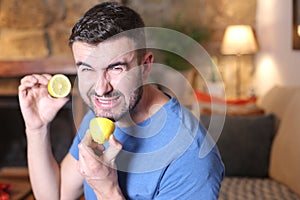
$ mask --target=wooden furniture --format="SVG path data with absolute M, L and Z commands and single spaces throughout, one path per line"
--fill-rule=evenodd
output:
M 10 184 L 11 189 L 9 189 L 10 200 L 21 200 L 19 199 L 26 200 L 33 199 L 31 191 L 31 187 L 29 179 L 28 172 L 27 168 L 12 168 L 8 167 L 10 168 L 4 168 L 0 169 L 0 183 Z

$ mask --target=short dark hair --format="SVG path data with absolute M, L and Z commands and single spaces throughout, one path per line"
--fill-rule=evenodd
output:
M 145 27 L 143 20 L 139 14 L 133 10 L 119 3 L 115 2 L 104 2 L 93 7 L 87 11 L 84 15 L 74 26 L 71 34 L 69 40 L 70 47 L 76 41 L 80 41 L 85 42 L 89 44 L 96 45 L 103 41 L 123 32 L 135 29 L 134 34 L 130 33 L 127 36 L 126 32 L 124 36 L 131 38 L 139 47 L 145 47 L 145 36 L 143 28 Z

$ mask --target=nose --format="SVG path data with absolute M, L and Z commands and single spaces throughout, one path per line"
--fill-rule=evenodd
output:
M 110 81 L 110 77 L 104 72 L 100 72 L 102 73 L 99 73 L 97 82 L 96 83 L 95 88 L 95 92 L 98 96 L 102 96 L 111 92 L 112 90 L 113 92 L 113 88 Z

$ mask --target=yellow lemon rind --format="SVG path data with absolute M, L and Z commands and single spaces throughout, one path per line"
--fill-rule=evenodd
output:
M 113 132 L 115 128 L 113 121 L 110 120 L 106 118 L 102 118 L 98 117 L 97 118 L 93 118 L 90 122 L 90 132 L 93 140 L 98 143 L 101 144 L 105 143 Z

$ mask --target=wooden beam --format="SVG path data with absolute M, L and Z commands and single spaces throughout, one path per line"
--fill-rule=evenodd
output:
M 33 60 L 31 61 L 0 61 L 0 77 L 18 77 L 23 76 L 29 74 L 41 74 L 45 73 L 54 74 L 61 73 L 69 75 L 75 75 L 76 73 L 76 68 L 74 62 L 74 60 L 70 58 L 64 58 L 56 59 L 50 58 L 52 59 Z

